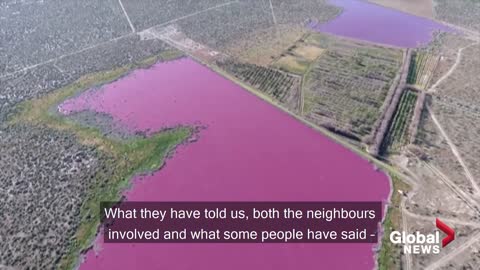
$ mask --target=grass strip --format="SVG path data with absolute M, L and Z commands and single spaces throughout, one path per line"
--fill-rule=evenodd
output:
M 384 220 L 383 225 L 384 230 L 381 244 L 381 248 L 377 256 L 378 270 L 391 270 L 402 269 L 401 260 L 401 248 L 390 242 L 389 237 L 391 232 L 396 230 L 400 232 L 402 225 L 402 213 L 400 207 L 403 195 L 398 191 L 406 192 L 409 190 L 409 186 L 401 181 L 400 177 L 396 176 L 394 173 L 390 172 L 393 187 L 392 188 L 392 194 L 390 204 L 387 211 L 387 214 Z

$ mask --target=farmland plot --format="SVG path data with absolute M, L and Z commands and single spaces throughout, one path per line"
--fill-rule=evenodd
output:
M 399 151 L 404 146 L 408 144 L 408 127 L 412 119 L 413 113 L 417 99 L 417 93 L 406 89 L 403 93 L 394 116 L 390 125 L 387 135 L 383 141 L 382 150 L 383 152 L 392 153 Z
M 219 66 L 240 80 L 268 95 L 283 104 L 289 109 L 293 111 L 297 111 L 299 107 L 300 92 L 301 80 L 299 76 L 295 76 L 278 70 L 252 64 L 236 62 L 232 60 L 227 60 L 218 63 Z
M 306 75 L 304 93 L 305 98 L 304 113 L 306 118 L 316 123 L 354 139 L 359 140 L 370 134 L 376 121 L 381 116 L 381 108 L 401 63 L 402 53 L 398 50 L 340 40 L 329 44 L 327 49 L 312 66 L 310 72 Z
M 423 50 L 412 53 L 412 59 L 409 70 L 407 81 L 408 84 L 414 85 L 420 89 L 424 90 L 428 87 L 431 78 L 435 69 L 438 64 L 440 58 L 434 55 Z

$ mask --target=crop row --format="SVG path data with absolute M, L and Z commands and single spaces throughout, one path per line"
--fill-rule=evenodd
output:
M 387 152 L 392 152 L 397 150 L 408 143 L 409 139 L 408 134 L 408 127 L 412 119 L 417 98 L 417 94 L 414 92 L 406 89 L 403 93 L 399 104 L 394 117 L 390 125 L 388 133 L 385 139 L 384 139 L 381 151 L 384 153 Z
M 360 140 L 371 133 L 375 122 L 380 115 L 380 111 L 400 64 L 400 55 L 398 51 L 391 52 L 382 48 L 368 47 L 353 45 L 341 45 L 329 49 L 314 63 L 305 83 L 305 90 L 306 94 L 305 109 L 306 116 L 318 124 L 324 125 L 325 123 L 349 137 Z
M 300 78 L 278 70 L 252 64 L 236 62 L 231 60 L 227 60 L 218 63 L 219 66 L 239 79 L 257 89 L 273 97 L 280 102 L 287 102 L 293 92 L 298 92 L 300 84 Z
M 424 52 L 417 52 L 413 54 L 412 59 L 409 70 L 407 81 L 408 84 L 417 85 L 424 89 L 428 86 L 429 80 L 439 59 L 428 53 Z
M 333 51 L 327 51 L 323 57 L 322 55 L 322 61 L 318 68 L 328 72 L 350 77 L 353 76 L 357 76 L 368 79 L 384 82 L 389 82 L 396 71 L 396 67 L 398 66 L 398 59 L 395 61 L 383 59 L 368 53 L 359 52 L 355 53 L 341 50 L 335 50 Z
M 424 108 L 427 96 L 427 92 L 426 91 L 422 91 L 417 98 L 417 100 L 414 111 L 413 115 L 409 128 L 409 141 L 407 142 L 414 144 L 418 133 L 418 131 L 423 111 L 424 113 Z
M 415 84 L 417 80 L 418 74 L 418 70 L 420 70 L 423 66 L 424 60 L 427 54 L 423 53 L 414 52 L 412 55 L 412 59 L 410 64 L 408 76 L 407 81 L 407 83 L 411 84 Z

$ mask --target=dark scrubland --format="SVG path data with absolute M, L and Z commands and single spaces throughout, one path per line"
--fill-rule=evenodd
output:
M 110 40 L 129 33 L 130 29 L 121 9 L 116 0 L 107 0 L 103 1 L 93 0 L 78 1 L 74 0 L 53 0 L 45 1 L 41 0 L 21 1 L 8 0 L 0 2 L 0 74 L 8 73 L 64 55 L 69 54 L 89 46 Z
M 182 31 L 190 38 L 198 42 L 218 50 L 224 50 L 226 45 L 257 29 L 264 29 L 273 25 L 272 17 L 262 9 L 261 1 L 247 1 L 236 4 L 232 4 L 227 7 L 217 9 L 202 13 L 196 16 L 187 18 L 177 23 Z
M 407 83 L 419 88 L 421 90 L 425 90 L 429 86 L 432 75 L 440 60 L 440 57 L 429 53 L 427 50 L 420 49 L 420 50 L 413 52 L 408 75 L 407 79 Z
M 474 0 L 434 0 L 435 18 L 450 23 L 478 31 L 480 31 L 480 1 Z
M 138 31 L 159 25 L 166 25 L 170 23 L 175 23 L 180 18 L 188 16 L 195 13 L 204 11 L 220 5 L 226 5 L 224 9 L 229 9 L 228 3 L 233 2 L 230 0 L 197 0 L 193 1 L 189 0 L 177 0 L 173 1 L 169 0 L 144 0 L 140 1 L 136 0 L 121 0 L 133 24 Z M 206 11 L 207 14 L 210 11 Z
M 82 249 L 88 248 L 96 231 L 98 203 L 100 199 L 113 198 L 119 195 L 119 190 L 128 182 L 115 180 L 134 171 L 133 166 L 117 167 L 117 159 L 110 153 L 104 153 L 101 146 L 92 144 L 96 134 L 85 135 L 91 139 L 79 141 L 78 128 L 72 129 L 48 125 L 35 118 L 28 121 L 11 122 L 23 111 L 26 100 L 42 99 L 56 89 L 66 87 L 86 74 L 123 67 L 116 75 L 120 75 L 135 67 L 147 66 L 159 60 L 180 57 L 180 53 L 158 40 L 145 40 L 130 31 L 117 1 L 106 1 L 95 4 L 90 1 L 8 1 L 0 3 L 0 44 L 9 46 L 0 46 L 0 143 L 2 151 L 0 155 L 0 199 L 1 203 L 0 236 L 0 267 L 12 267 L 16 269 L 63 269 L 72 268 Z M 109 129 L 110 119 L 79 114 L 70 120 L 80 124 L 104 124 L 98 133 L 114 139 L 143 139 L 139 134 L 127 134 L 122 128 Z M 184 135 L 183 131 L 168 139 L 154 141 L 167 148 L 156 149 L 157 157 L 163 157 Z M 83 89 L 102 83 L 97 75 L 87 83 L 76 86 Z M 55 103 L 48 108 L 34 113 L 37 118 L 55 111 Z M 138 154 L 151 159 L 151 153 L 140 150 Z M 144 160 L 146 165 L 156 165 L 151 162 Z M 149 142 L 148 147 L 156 150 Z
M 99 159 L 103 159 L 93 148 L 79 144 L 71 133 L 46 129 L 34 128 L 22 124 L 4 127 L 0 131 L 0 165 L 1 169 L 0 180 L 0 233 L 2 240 L 0 244 L 0 266 L 13 266 L 19 269 L 48 269 L 55 265 L 69 247 L 70 239 L 74 234 L 82 218 L 80 214 L 80 208 L 87 197 L 90 188 L 95 181 L 95 176 L 99 169 L 107 170 Z
M 269 10 L 263 1 L 246 0 L 244 1 L 239 1 L 223 7 L 198 14 L 198 15 L 186 18 L 178 22 L 179 28 L 190 38 L 198 42 L 206 45 L 210 47 L 221 51 L 226 50 L 227 45 L 239 40 L 260 29 L 266 29 L 274 25 L 273 18 L 269 12 Z

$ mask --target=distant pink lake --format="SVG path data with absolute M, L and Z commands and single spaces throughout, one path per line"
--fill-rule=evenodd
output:
M 343 8 L 343 12 L 336 18 L 324 24 L 319 24 L 315 22 L 310 23 L 309 27 L 318 31 L 351 38 L 400 47 L 413 48 L 428 44 L 432 40 L 434 31 L 453 31 L 449 27 L 431 20 L 406 13 L 367 2 L 366 0 L 329 0 L 330 4 Z
M 198 141 L 180 146 L 163 168 L 152 175 L 135 178 L 131 189 L 125 193 L 128 201 L 136 201 L 386 201 L 390 191 L 390 185 L 387 175 L 374 169 L 373 165 L 342 146 L 244 89 L 189 58 L 163 63 L 159 63 L 148 69 L 137 70 L 122 78 L 98 89 L 93 89 L 62 104 L 59 110 L 66 114 L 87 110 L 107 113 L 128 127 L 138 130 L 160 130 L 168 127 L 202 125 L 206 127 L 200 131 Z M 105 269 L 177 269 L 220 270 L 273 269 L 277 270 L 340 269 L 374 269 L 374 244 L 105 244 L 99 236 L 95 244 L 101 247 L 97 255 L 93 249 L 86 254 L 85 261 L 79 266 L 82 270 Z

